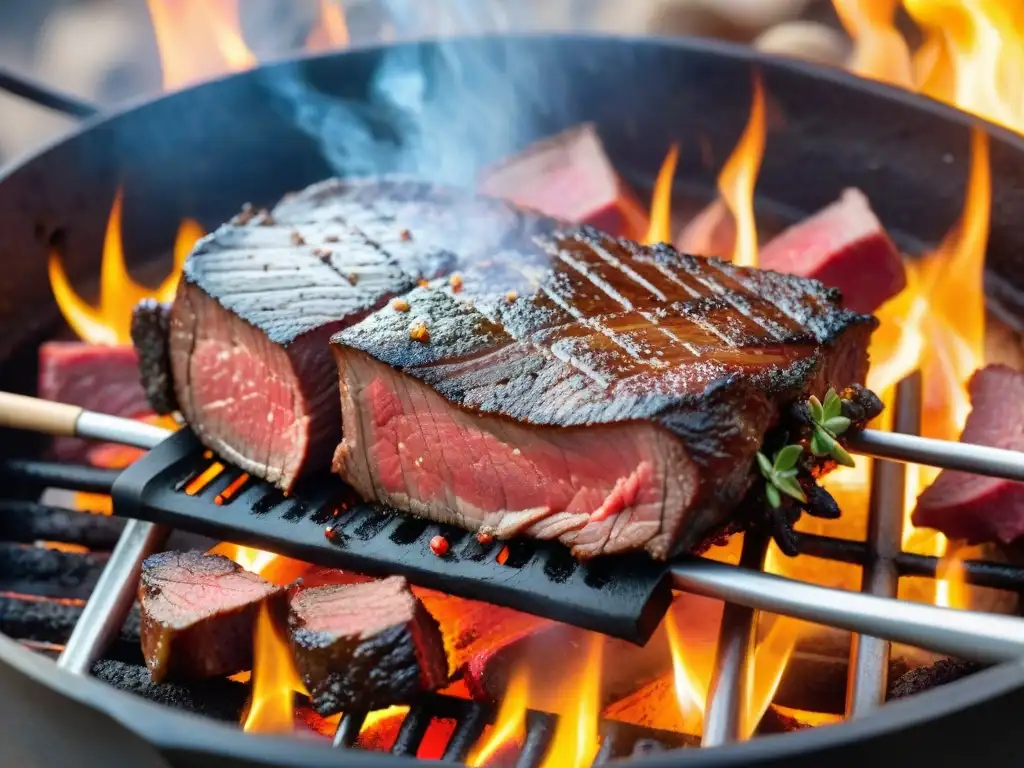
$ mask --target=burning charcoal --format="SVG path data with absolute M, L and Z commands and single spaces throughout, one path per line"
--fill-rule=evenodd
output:
M 145 666 L 128 664 L 116 661 L 105 660 L 96 663 L 92 669 L 92 676 L 116 688 L 142 697 L 150 701 L 177 709 L 227 722 L 238 722 L 246 703 L 249 692 L 248 686 L 225 679 L 202 681 L 189 684 L 159 683 L 154 681 L 149 670 Z
M 147 665 L 157 683 L 167 679 L 194 679 L 227 675 L 252 668 L 254 622 L 258 608 L 266 600 L 283 601 L 285 590 L 247 571 L 226 557 L 194 552 L 165 552 L 151 556 L 144 561 L 139 589 L 142 617 L 141 642 Z
M 960 679 L 986 668 L 982 664 L 949 658 L 940 660 L 930 665 L 918 667 L 906 673 L 890 685 L 887 698 L 891 700 L 908 697 Z
M 136 418 L 152 415 L 152 409 L 139 382 L 138 363 L 134 349 L 129 346 L 96 345 L 83 342 L 48 342 L 40 345 L 38 354 L 39 366 L 38 394 L 42 398 L 79 406 L 91 410 L 112 415 Z M 54 441 L 54 453 L 61 461 L 81 462 L 87 459 L 94 444 L 75 438 L 59 438 Z
M 170 372 L 169 339 L 170 307 L 148 299 L 139 303 L 133 310 L 130 331 L 133 344 L 138 357 L 138 368 L 143 388 L 148 402 L 157 414 L 170 414 L 178 409 Z
M 914 526 L 937 529 L 952 539 L 964 539 L 970 543 L 989 542 L 1009 543 L 1024 534 L 1024 483 L 943 469 L 934 483 L 920 495 L 912 519 Z M 1021 405 L 1024 401 L 1024 374 L 1004 366 L 995 365 L 985 367 L 974 374 L 969 385 L 972 408 L 961 436 L 962 442 L 1020 451 L 1024 449 L 1024 433 L 1021 428 Z
M 479 189 L 486 194 L 505 199 L 556 218 L 576 223 L 587 223 L 616 236 L 640 237 L 646 229 L 646 215 L 636 198 L 619 177 L 606 154 L 602 142 L 593 125 L 585 124 L 533 144 L 519 154 L 485 170 L 480 176 Z
M 360 584 L 331 585 L 302 590 L 291 596 L 288 622 L 291 645 L 298 671 L 311 695 L 313 706 L 320 715 L 329 715 L 350 708 L 371 710 L 406 701 L 423 691 L 436 690 L 448 681 L 448 664 L 438 623 L 411 591 L 403 577 L 390 577 Z
M 92 515 L 22 500 L 0 500 L 0 540 L 27 543 L 44 540 L 78 544 L 94 550 L 113 550 L 124 526 L 124 520 L 104 515 Z
M 760 268 L 818 279 L 842 291 L 845 306 L 857 312 L 870 313 L 906 286 L 906 272 L 898 250 L 871 209 L 868 200 L 858 189 L 847 189 L 838 200 L 812 216 L 790 227 L 763 247 L 760 252 Z
M 30 546 L 0 542 L 0 591 L 86 600 L 90 595 L 108 559 L 107 554 L 70 552 L 39 546 Z
M 22 640 L 63 645 L 69 638 L 82 613 L 84 601 L 76 600 L 43 598 L 26 595 L 0 595 L 0 632 L 8 636 Z M 108 657 L 141 662 L 139 624 L 139 614 L 137 608 L 133 608 L 115 641 L 107 651 Z

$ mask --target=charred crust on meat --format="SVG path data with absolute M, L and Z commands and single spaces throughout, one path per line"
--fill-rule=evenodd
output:
M 170 307 L 159 303 L 152 299 L 145 299 L 133 309 L 130 327 L 132 342 L 138 356 L 140 379 L 148 401 L 156 414 L 165 415 L 178 410 L 171 373 L 169 340 L 170 324 Z

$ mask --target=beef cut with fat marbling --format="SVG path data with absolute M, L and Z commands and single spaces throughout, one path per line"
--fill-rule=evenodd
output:
M 144 657 L 154 681 L 198 679 L 223 676 L 250 669 L 252 665 L 255 618 L 260 607 L 266 601 L 274 602 L 282 611 L 285 590 L 244 569 L 226 557 L 194 551 L 172 552 L 154 554 L 144 561 L 139 588 L 141 612 L 141 640 Z
M 318 714 L 327 715 L 350 709 L 365 711 L 408 701 L 418 693 L 434 690 L 446 684 L 449 670 L 443 639 L 438 623 L 411 591 L 404 577 L 390 577 L 356 584 L 336 584 L 294 590 L 289 602 L 289 637 L 297 668 Z
M 970 543 L 993 542 L 1009 543 L 1024 535 L 1024 483 L 944 469 L 933 484 L 920 495 L 912 519 L 913 525 L 937 529 L 951 539 L 966 540 Z M 972 407 L 961 436 L 962 442 L 1024 452 L 1024 373 L 1002 365 L 990 365 L 976 372 L 970 381 L 969 390 Z
M 680 549 L 692 549 L 729 522 L 752 485 L 754 456 L 779 418 L 796 399 L 863 382 L 867 367 L 867 343 L 877 320 L 840 308 L 838 292 L 814 281 L 681 254 L 666 245 L 645 247 L 586 228 L 537 238 L 533 245 L 494 254 L 467 269 L 457 289 L 444 283 L 418 288 L 332 339 L 340 373 L 344 435 L 333 466 L 361 495 L 422 516 L 505 537 L 517 535 L 562 541 L 580 558 L 643 549 L 659 560 Z
M 323 182 L 284 199 L 271 212 L 248 209 L 199 243 L 187 259 L 170 318 L 170 362 L 177 404 L 200 440 L 233 464 L 288 491 L 303 473 L 327 468 L 340 436 L 337 381 L 328 345 L 330 336 L 427 278 L 448 274 L 474 259 L 553 226 L 554 222 L 500 201 L 409 180 L 369 179 Z

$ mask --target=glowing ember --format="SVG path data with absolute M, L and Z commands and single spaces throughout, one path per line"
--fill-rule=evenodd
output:
M 113 204 L 107 226 L 102 256 L 99 301 L 97 306 L 92 306 L 79 297 L 70 283 L 58 252 L 51 252 L 49 259 L 49 275 L 55 299 L 67 323 L 82 340 L 97 344 L 118 345 L 131 344 L 130 327 L 132 309 L 141 300 L 150 298 L 162 302 L 169 302 L 173 299 L 185 258 L 197 240 L 205 233 L 195 221 L 185 220 L 179 228 L 174 248 L 174 263 L 171 272 L 157 289 L 149 289 L 136 283 L 129 274 L 125 262 L 121 233 L 123 193 L 118 191 Z
M 733 263 L 742 266 L 758 266 L 758 238 L 753 206 L 754 190 L 764 151 L 765 141 L 765 101 L 763 87 L 759 77 L 755 77 L 753 85 L 753 99 L 749 120 L 732 154 L 721 171 L 718 181 L 719 193 L 735 220 L 736 238 L 732 259 Z
M 243 726 L 245 732 L 274 733 L 291 733 L 294 728 L 294 693 L 309 696 L 295 669 L 288 643 L 275 626 L 265 603 L 260 609 L 257 621 L 254 642 L 254 667 L 252 677 L 252 699 Z
M 678 145 L 673 144 L 664 160 L 656 180 L 652 198 L 649 227 L 643 241 L 645 244 L 672 243 L 671 224 L 671 205 L 672 185 L 678 159 Z
M 528 673 L 525 667 L 519 667 L 513 671 L 493 726 L 472 752 L 467 762 L 469 766 L 483 766 L 504 745 L 511 742 L 521 745 L 524 739 L 529 685 Z

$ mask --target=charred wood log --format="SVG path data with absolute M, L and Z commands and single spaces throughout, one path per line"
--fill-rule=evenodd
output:
M 249 694 L 248 686 L 222 678 L 186 684 L 168 683 L 154 683 L 146 666 L 127 664 L 115 661 L 106 660 L 98 662 L 93 666 L 92 675 L 114 687 L 162 705 L 224 721 L 236 722 L 240 719 Z
M 103 515 L 88 514 L 22 500 L 0 500 L 0 540 L 9 542 L 26 543 L 42 540 L 78 544 L 93 550 L 112 550 L 124 526 L 124 520 Z
M 949 658 L 938 660 L 932 664 L 916 668 L 906 673 L 897 679 L 889 687 L 887 699 L 892 700 L 914 695 L 951 682 L 961 679 L 985 668 L 983 664 L 956 659 Z
M 0 591 L 68 598 L 88 599 L 108 559 L 107 554 L 68 552 L 53 549 L 0 542 Z

